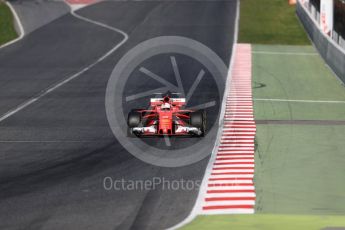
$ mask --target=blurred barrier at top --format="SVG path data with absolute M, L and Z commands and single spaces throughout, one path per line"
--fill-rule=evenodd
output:
M 330 37 L 323 33 L 320 28 L 319 23 L 313 16 L 311 12 L 308 11 L 308 6 L 304 5 L 301 0 L 299 0 L 296 8 L 298 16 L 309 36 L 322 57 L 343 83 L 345 85 L 345 49 L 339 44 Z

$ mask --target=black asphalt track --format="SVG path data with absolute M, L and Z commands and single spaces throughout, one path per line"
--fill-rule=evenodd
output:
M 110 129 L 106 117 L 104 101 L 107 82 L 115 65 L 124 54 L 138 43 L 157 36 L 176 35 L 194 39 L 208 46 L 222 58 L 225 63 L 229 63 L 233 39 L 236 11 L 236 1 L 126 1 L 124 2 L 103 2 L 81 10 L 77 13 L 96 21 L 121 29 L 129 35 L 128 41 L 110 56 L 77 78 L 50 93 L 36 102 L 0 123 L 0 229 L 163 229 L 174 225 L 183 220 L 190 212 L 194 204 L 198 191 L 196 186 L 190 189 L 168 188 L 168 183 L 141 189 L 105 189 L 103 182 L 106 177 L 115 180 L 136 181 L 166 180 L 170 182 L 183 180 L 192 181 L 197 185 L 202 179 L 208 159 L 181 168 L 163 168 L 144 163 L 131 155 L 118 143 Z M 123 39 L 120 34 L 81 20 L 70 15 L 66 15 L 35 31 L 16 44 L 0 50 L 0 112 L 3 114 L 53 84 L 91 64 Z M 156 70 L 164 75 L 169 69 L 160 62 Z M 198 90 L 213 96 L 212 88 L 206 86 Z M 181 70 L 188 71 L 188 65 Z

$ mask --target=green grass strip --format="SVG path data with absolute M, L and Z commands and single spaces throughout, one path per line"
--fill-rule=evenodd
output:
M 297 18 L 295 11 L 295 6 L 289 6 L 287 0 L 240 0 L 241 7 L 240 16 L 239 43 L 267 44 L 279 44 L 302 45 L 310 44 L 308 38 Z
M 10 41 L 14 39 L 18 36 L 15 30 L 14 25 L 14 19 L 11 11 L 8 6 L 4 3 L 0 1 L 0 45 L 1 45 Z
M 322 59 L 311 46 L 299 46 L 253 45 L 253 94 L 254 98 L 280 99 L 301 100 L 332 101 L 345 101 L 345 92 L 344 88 L 325 65 Z M 255 101 L 254 105 L 255 117 L 258 120 L 266 119 L 271 120 L 345 120 L 345 104 L 327 103 L 302 103 L 290 102 L 268 101 Z M 317 55 L 308 55 L 313 53 Z
M 204 230 L 208 229 L 219 230 L 227 229 L 242 230 L 278 230 L 320 230 L 332 227 L 328 229 L 340 229 L 334 227 L 345 227 L 345 216 L 331 216 L 289 215 L 276 215 L 256 214 L 254 215 L 227 215 L 205 216 L 199 216 L 191 223 L 181 229 L 188 230 Z

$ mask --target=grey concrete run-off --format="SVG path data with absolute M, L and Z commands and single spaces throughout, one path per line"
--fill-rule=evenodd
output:
M 34 0 L 12 0 L 8 2 L 10 2 L 16 11 L 25 31 L 25 34 L 28 34 L 45 25 L 62 16 L 66 14 L 70 11 L 69 6 L 63 1 Z M 18 33 L 19 33 L 18 26 L 16 27 Z
M 315 24 L 304 9 L 302 5 L 298 1 L 297 8 L 297 14 L 304 27 L 315 46 L 322 57 L 329 66 L 343 83 L 345 83 L 345 52 L 341 50 L 324 35 Z

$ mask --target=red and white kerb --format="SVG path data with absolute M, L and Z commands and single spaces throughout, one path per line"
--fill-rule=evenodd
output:
M 222 128 L 222 134 L 214 162 L 212 162 L 212 170 L 207 179 L 206 191 L 202 191 L 204 194 L 201 207 L 201 214 L 222 214 L 226 213 L 233 214 L 239 214 L 254 213 L 255 197 L 255 189 L 253 181 L 254 173 L 254 141 L 256 129 L 253 112 L 252 90 L 251 83 L 251 71 L 252 67 L 251 56 L 251 46 L 248 44 L 237 44 L 235 53 L 229 93 L 226 98 L 226 105 L 224 119 L 224 124 Z

